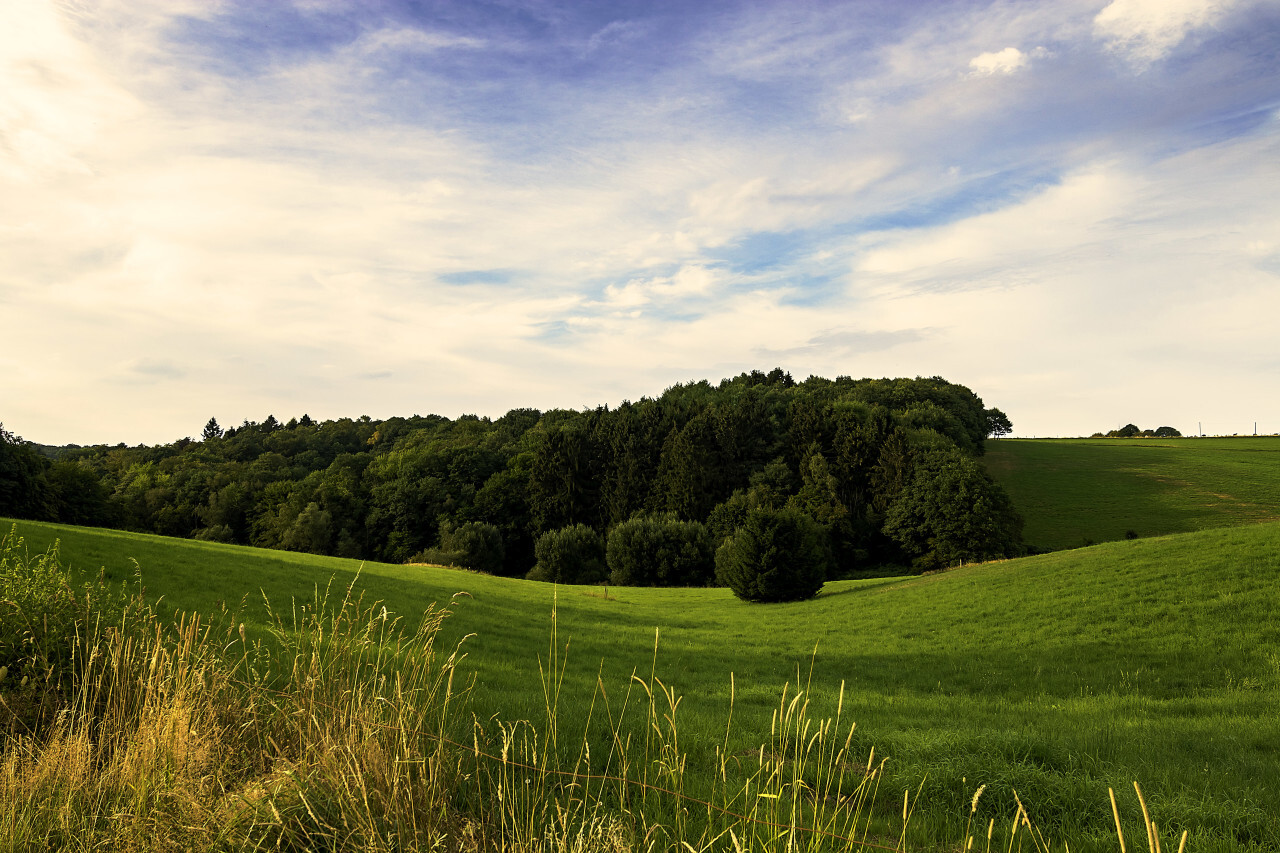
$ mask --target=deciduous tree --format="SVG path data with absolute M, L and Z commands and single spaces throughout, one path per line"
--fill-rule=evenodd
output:
M 585 584 L 596 583 L 607 578 L 604 542 L 599 533 L 583 523 L 543 533 L 535 545 L 536 565 L 527 575 L 527 579 L 568 584 Z
M 975 561 L 1015 556 L 1022 552 L 1022 520 L 1004 491 L 977 461 L 955 450 L 935 450 L 913 459 L 911 478 L 888 509 L 883 529 L 886 534 L 902 546 L 916 567 L 925 570 L 954 566 L 962 560 Z
M 708 529 L 701 523 L 680 521 L 670 517 L 650 517 L 633 518 L 618 525 L 611 531 L 607 539 L 606 558 L 610 573 L 610 583 L 621 586 L 705 586 L 714 578 L 714 549 Z

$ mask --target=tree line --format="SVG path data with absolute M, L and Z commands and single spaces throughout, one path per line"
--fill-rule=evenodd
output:
M 0 430 L 0 514 L 389 562 L 456 562 L 493 573 L 559 579 L 553 554 L 568 555 L 559 565 L 578 565 L 598 545 L 603 560 L 600 580 L 609 573 L 608 542 L 635 542 L 628 557 L 618 550 L 621 576 L 640 584 L 716 583 L 715 572 L 674 569 L 670 575 L 638 569 L 636 554 L 712 553 L 741 529 L 783 530 L 760 514 L 780 513 L 804 523 L 804 541 L 820 542 L 828 577 L 875 565 L 898 564 L 927 569 L 1021 552 L 1021 521 L 1006 495 L 978 462 L 987 435 L 1007 433 L 1009 420 L 967 388 L 936 377 L 907 379 L 809 378 L 801 383 L 777 369 L 742 374 L 715 384 L 704 381 L 675 385 L 657 397 L 580 411 L 515 409 L 496 419 L 471 415 L 313 420 L 306 415 L 282 423 L 273 417 L 225 429 L 212 417 L 198 439 L 184 438 L 164 446 L 39 447 Z
M 1158 438 L 1181 437 L 1180 431 L 1170 426 L 1161 426 L 1155 429 L 1142 429 L 1131 423 L 1123 427 L 1105 432 L 1096 432 L 1090 437 L 1095 438 L 1103 437 L 1115 438 L 1153 437 Z

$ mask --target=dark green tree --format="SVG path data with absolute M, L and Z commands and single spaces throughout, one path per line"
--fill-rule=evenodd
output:
M 46 474 L 57 519 L 63 523 L 88 526 L 104 526 L 110 522 L 106 491 L 100 479 L 89 466 L 70 461 L 54 462 Z
M 599 485 L 596 475 L 596 449 L 586 424 L 572 423 L 548 429 L 537 446 L 530 472 L 529 499 L 534 529 L 541 532 L 581 523 L 595 523 L 599 511 L 598 501 Z
M 753 602 L 801 601 L 814 597 L 822 587 L 828 573 L 830 560 L 823 530 L 813 519 L 795 509 L 770 510 L 761 508 L 749 512 L 743 525 L 719 547 L 715 556 L 717 581 L 731 588 L 740 599 Z
M 967 387 L 948 382 L 940 377 L 857 380 L 847 383 L 847 398 L 881 406 L 897 413 L 917 412 L 906 425 L 930 428 L 947 436 L 962 450 L 972 455 L 982 455 L 984 439 L 988 436 L 986 410 L 982 400 Z
M 625 402 L 599 423 L 598 444 L 607 458 L 603 461 L 604 474 L 601 486 L 601 501 L 604 521 L 608 524 L 616 524 L 629 518 L 638 511 L 651 508 L 658 503 L 654 496 L 654 486 L 665 435 L 662 414 L 658 405 L 651 401 L 642 401 L 637 404 Z
M 215 418 L 211 417 L 202 430 L 202 440 L 207 441 L 223 437 L 223 431 Z
M 991 408 L 986 410 L 986 417 L 987 421 L 988 435 L 998 438 L 1011 433 L 1013 428 L 1010 420 L 999 408 Z
M 731 490 L 747 485 L 751 475 L 772 457 L 777 455 L 779 440 L 778 416 L 781 410 L 782 393 L 754 386 L 745 389 L 736 397 L 725 401 L 716 407 L 714 411 L 716 433 L 723 466 L 723 481 L 718 499 Z
M 659 486 L 665 498 L 665 508 L 685 520 L 702 520 L 723 497 L 726 474 L 725 463 L 718 438 L 714 413 L 705 408 L 677 432 L 673 432 L 664 446 L 659 472 Z
M 833 434 L 829 459 L 832 473 L 836 478 L 840 499 L 856 517 L 862 515 L 870 502 L 872 475 L 883 446 L 893 427 L 892 419 L 888 411 L 879 407 L 870 407 L 863 404 L 845 402 L 832 407 Z
M 598 583 L 607 577 L 608 571 L 605 559 L 604 541 L 598 532 L 582 523 L 543 533 L 538 539 L 535 546 L 536 564 L 526 577 L 531 580 L 570 584 L 587 584 Z
M 34 446 L 7 430 L 0 424 L 0 516 L 40 519 L 50 519 L 55 517 L 46 473 L 49 463 Z
M 197 515 L 203 523 L 203 528 L 197 529 L 194 535 L 198 538 L 247 544 L 249 540 L 249 517 L 254 505 L 253 496 L 244 482 L 238 479 L 232 481 L 212 492 L 205 505 L 197 510 Z M 201 536 L 201 529 L 212 531 Z
M 321 508 L 317 502 L 311 501 L 297 514 L 290 526 L 284 530 L 280 538 L 280 546 L 289 550 L 320 554 L 329 554 L 335 537 L 334 520 L 329 512 Z
M 714 579 L 714 547 L 708 529 L 699 522 L 683 522 L 670 517 L 639 516 L 617 525 L 607 537 L 606 558 L 610 572 L 609 583 L 621 586 L 705 586 Z
M 718 547 L 735 532 L 745 524 L 747 516 L 755 509 L 777 510 L 786 505 L 788 495 L 763 481 L 757 481 L 748 489 L 738 489 L 724 501 L 716 506 L 709 515 L 706 524 L 714 545 Z
M 827 461 L 815 443 L 805 461 L 802 473 L 803 484 L 796 494 L 789 499 L 788 505 L 806 514 L 821 526 L 826 533 L 832 558 L 831 577 L 851 571 L 856 567 L 862 542 L 860 519 L 841 501 L 840 486 Z
M 883 532 L 900 545 L 916 567 L 924 570 L 951 567 L 962 561 L 979 561 L 1017 556 L 1024 551 L 1021 536 L 1022 520 L 1004 491 L 977 461 L 953 448 L 927 452 L 913 460 L 910 479 L 887 510 Z
M 495 574 L 500 573 L 503 565 L 504 551 L 501 533 L 496 525 L 485 522 L 468 522 L 460 525 L 447 524 L 442 527 L 440 542 L 441 550 L 457 555 L 454 564 L 471 570 Z
M 528 494 L 532 453 L 525 453 L 511 458 L 507 468 L 492 475 L 476 493 L 471 510 L 471 518 L 497 525 L 504 544 L 503 566 L 497 573 L 507 576 L 524 576 L 534 564 L 534 538 L 530 533 L 531 517 Z
M 364 526 L 370 549 L 376 557 L 389 562 L 401 563 L 424 548 L 434 546 L 437 540 L 440 518 L 448 509 L 448 491 L 440 478 L 432 475 L 421 456 L 411 453 L 388 455 L 369 467 L 365 477 L 369 494 L 369 509 Z

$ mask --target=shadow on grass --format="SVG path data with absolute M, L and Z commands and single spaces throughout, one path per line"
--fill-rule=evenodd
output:
M 851 586 L 835 589 L 825 588 L 818 594 L 817 598 L 826 598 L 853 594 L 864 593 L 895 585 L 901 584 L 905 578 L 899 576 L 878 579 L 873 582 L 861 583 L 856 586 Z

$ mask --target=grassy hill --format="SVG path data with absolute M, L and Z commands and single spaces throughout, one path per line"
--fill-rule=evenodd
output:
M 544 708 L 538 663 L 545 663 L 553 630 L 567 661 L 562 718 L 585 719 L 597 679 L 615 700 L 630 687 L 630 675 L 652 669 L 684 699 L 679 707 L 680 741 L 692 767 L 711 765 L 724 733 L 733 689 L 733 724 L 742 757 L 765 738 L 784 683 L 808 682 L 819 713 L 834 713 L 844 684 L 843 715 L 857 721 L 854 746 L 890 758 L 888 804 L 924 782 L 925 800 L 912 826 L 926 839 L 958 838 L 976 786 L 988 784 L 979 812 L 1011 814 L 1015 788 L 1037 822 L 1078 850 L 1115 848 L 1106 788 L 1115 787 L 1124 812 L 1137 809 L 1130 782 L 1141 781 L 1158 824 L 1169 832 L 1191 830 L 1191 850 L 1269 849 L 1280 845 L 1280 555 L 1280 523 L 1108 544 L 926 576 L 831 583 L 814 602 L 748 606 L 720 589 L 613 589 L 553 586 L 438 569 L 374 564 L 124 533 L 18 522 L 33 551 L 60 539 L 63 560 L 84 573 L 103 568 L 120 580 L 140 569 L 148 593 L 184 610 L 243 605 L 247 622 L 265 622 L 262 594 L 286 612 L 291 597 L 309 599 L 316 585 L 349 583 L 360 570 L 359 586 L 401 614 L 413 614 L 463 591 L 447 629 L 449 642 L 465 640 L 473 713 L 538 720 Z
M 1001 440 L 988 442 L 985 464 L 1026 518 L 1025 537 L 1029 544 L 1047 550 L 1079 547 L 1086 544 L 1124 539 L 1130 531 L 1141 537 L 1280 520 L 1280 437 L 1257 437 L 1156 439 L 1075 439 Z

